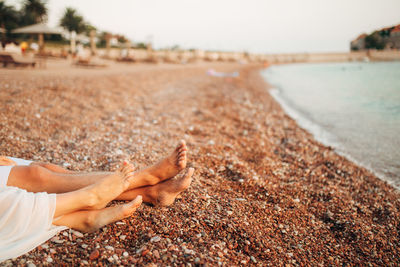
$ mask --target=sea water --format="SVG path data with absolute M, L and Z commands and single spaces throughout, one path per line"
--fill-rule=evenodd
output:
M 297 64 L 272 66 L 261 73 L 274 88 L 271 93 L 289 115 L 296 120 L 299 125 L 312 133 L 317 140 L 327 145 L 334 147 L 338 153 L 363 166 L 375 173 L 379 177 L 387 181 L 395 187 L 400 190 L 400 62 L 368 62 L 358 63 L 351 63 Z

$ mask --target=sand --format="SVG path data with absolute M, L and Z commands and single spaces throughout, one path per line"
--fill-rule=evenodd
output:
M 399 193 L 369 172 L 336 154 L 333 149 L 320 144 L 286 115 L 268 93 L 268 86 L 259 75 L 260 66 L 219 63 L 180 65 L 111 64 L 107 69 L 78 69 L 60 61 L 48 62 L 47 69 L 0 69 L 0 154 L 53 163 L 75 170 L 113 170 L 125 159 L 130 159 L 139 169 L 147 166 L 168 153 L 181 138 L 186 139 L 189 149 L 189 165 L 196 169 L 193 183 L 172 206 L 164 208 L 143 205 L 134 216 L 90 234 L 67 230 L 24 256 L 2 263 L 6 265 L 26 264 L 107 265 L 204 265 L 327 265 L 400 265 L 400 211 Z M 239 78 L 223 78 L 207 76 L 206 72 L 210 67 L 218 71 L 240 71 Z

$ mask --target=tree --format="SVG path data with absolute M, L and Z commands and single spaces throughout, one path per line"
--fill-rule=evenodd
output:
M 385 45 L 385 43 L 379 32 L 375 32 L 377 31 L 374 32 L 366 37 L 365 40 L 365 48 L 370 49 L 376 49 L 380 50 L 384 49 Z
M 46 1 L 42 0 L 25 0 L 23 4 L 22 11 L 21 23 L 24 25 L 29 25 L 47 21 L 47 12 Z
M 86 24 L 84 21 L 83 17 L 77 13 L 77 11 L 73 8 L 68 7 L 65 11 L 63 16 L 60 21 L 60 26 L 61 26 L 70 32 L 76 31 L 74 32 L 79 33 L 86 31 Z
M 74 32 L 78 34 L 84 32 L 87 28 L 87 26 L 82 16 L 78 14 L 76 10 L 74 8 L 68 7 L 65 11 L 63 16 L 60 21 L 60 26 L 61 26 L 70 32 L 70 48 L 72 52 L 75 52 L 75 36 Z
M 8 6 L 2 1 L 0 1 L 0 27 L 3 31 L 3 33 L 1 33 L 1 43 L 3 47 L 5 47 L 7 40 L 6 36 L 7 38 L 8 31 L 17 27 L 18 25 L 18 21 L 19 15 L 17 11 L 12 6 Z

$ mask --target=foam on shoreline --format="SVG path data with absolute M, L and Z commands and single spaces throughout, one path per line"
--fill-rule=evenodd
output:
M 372 168 L 372 166 L 353 157 L 346 149 L 338 140 L 335 135 L 330 133 L 316 123 L 314 122 L 301 112 L 290 105 L 290 101 L 283 98 L 278 88 L 274 87 L 269 89 L 269 93 L 280 105 L 285 112 L 293 119 L 294 119 L 299 126 L 307 131 L 312 134 L 315 139 L 319 142 L 327 146 L 333 147 L 335 151 L 340 155 L 344 157 L 358 165 L 367 169 L 380 179 L 387 182 L 392 186 L 398 190 L 400 190 L 400 185 L 394 180 L 382 173 Z

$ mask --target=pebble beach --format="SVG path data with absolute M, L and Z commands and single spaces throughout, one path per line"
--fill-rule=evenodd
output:
M 91 171 L 112 171 L 119 167 L 123 160 L 129 160 L 139 169 L 154 163 L 172 150 L 180 139 L 186 140 L 189 150 L 188 157 L 189 167 L 195 167 L 192 185 L 169 207 L 141 206 L 133 217 L 109 225 L 94 233 L 82 233 L 72 230 L 65 230 L 27 254 L 0 264 L 5 266 L 78 265 L 193 266 L 270 266 L 361 265 L 400 266 L 400 205 L 399 192 L 364 168 L 360 167 L 314 140 L 312 136 L 296 124 L 281 108 L 268 92 L 269 86 L 260 75 L 261 65 L 251 64 L 223 63 L 160 64 L 156 65 L 111 63 L 107 68 L 95 69 L 80 68 L 55 60 L 47 62 L 47 68 L 29 69 L 0 69 L 0 154 L 37 161 L 51 162 L 72 170 Z M 219 72 L 239 72 L 238 77 L 215 77 L 206 74 L 211 68 Z

